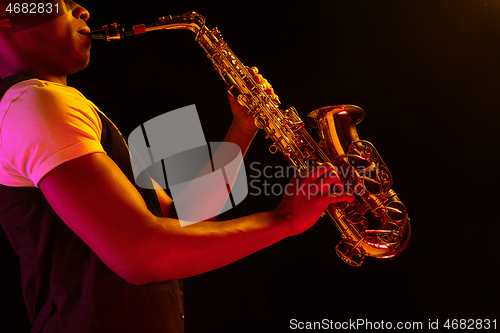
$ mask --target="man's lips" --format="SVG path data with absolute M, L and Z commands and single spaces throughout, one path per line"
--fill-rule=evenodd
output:
M 78 30 L 78 34 L 82 35 L 85 40 L 88 40 L 89 46 L 91 43 L 91 39 L 89 34 L 91 31 L 92 30 L 88 27 L 81 28 L 83 29 Z
M 91 30 L 89 27 L 85 27 L 81 29 L 78 32 L 78 33 L 87 35 L 88 34 L 92 31 Z

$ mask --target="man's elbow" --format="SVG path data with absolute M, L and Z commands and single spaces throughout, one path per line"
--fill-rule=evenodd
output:
M 150 259 L 142 259 L 137 257 L 131 260 L 122 261 L 119 265 L 115 265 L 112 270 L 127 282 L 134 285 L 142 285 L 181 278 L 184 276 L 179 275 L 177 269 L 166 270 L 164 269 L 160 269 L 160 267 L 171 267 L 175 266 L 175 263 L 167 264 L 163 262 L 161 264 Z
M 144 274 L 136 272 L 129 272 L 125 273 L 119 274 L 124 280 L 133 285 L 140 286 L 140 285 L 144 285 L 150 283 L 152 283 L 151 279 Z
M 111 262 L 105 263 L 111 270 L 123 279 L 129 283 L 135 285 L 144 285 L 149 283 L 156 282 L 150 272 L 150 264 L 146 260 L 142 260 L 136 257 L 132 259 L 129 257 L 121 260 L 114 260 Z
M 147 273 L 147 270 L 143 270 L 141 271 L 133 271 L 123 272 L 119 274 L 124 280 L 133 285 L 139 286 L 151 283 L 155 283 L 163 281 L 172 280 L 182 278 L 173 275 L 175 274 L 160 275 L 151 273 Z

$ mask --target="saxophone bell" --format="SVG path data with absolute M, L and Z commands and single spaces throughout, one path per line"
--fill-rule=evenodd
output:
M 357 133 L 356 126 L 364 117 L 364 112 L 361 108 L 351 105 L 340 105 L 321 108 L 312 112 L 308 116 L 309 124 L 317 129 L 321 139 L 322 146 L 335 167 L 339 170 L 338 174 L 347 185 L 352 188 L 357 200 L 351 203 L 338 203 L 330 205 L 327 209 L 327 214 L 341 233 L 342 239 L 336 248 L 336 252 L 341 259 L 352 266 L 358 267 L 362 264 L 365 256 L 369 256 L 377 258 L 390 258 L 402 252 L 406 247 L 409 241 L 411 233 L 410 222 L 405 205 L 400 201 L 392 187 L 393 181 L 390 172 L 374 146 L 370 143 L 360 139 Z

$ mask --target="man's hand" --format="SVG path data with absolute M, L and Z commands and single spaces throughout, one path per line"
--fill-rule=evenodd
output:
M 236 123 L 244 128 L 252 131 L 256 131 L 257 127 L 256 127 L 253 115 L 249 113 L 247 108 L 239 104 L 235 96 L 229 95 L 229 99 L 231 107 L 232 112 Z M 262 89 L 274 100 L 279 104 L 279 99 L 270 83 L 261 75 L 256 67 L 252 67 L 248 70 L 252 75 L 254 80 L 261 85 Z
M 299 234 L 311 227 L 315 223 L 330 204 L 345 201 L 351 201 L 355 200 L 353 194 L 343 190 L 344 188 L 344 183 L 338 176 L 333 166 L 329 163 L 313 163 L 313 164 L 295 174 L 285 189 L 285 193 L 280 203 L 272 213 L 276 215 L 276 220 L 282 221 L 290 224 L 291 234 Z
M 228 96 L 233 116 L 233 124 L 236 125 L 242 129 L 246 130 L 250 132 L 256 132 L 257 130 L 254 119 L 253 115 L 250 113 L 246 107 L 240 105 L 235 97 L 231 95 Z
M 277 104 L 281 103 L 279 99 L 278 95 L 276 95 L 272 86 L 268 81 L 268 80 L 264 78 L 260 73 L 259 75 L 259 71 L 257 67 L 253 66 L 249 70 L 251 74 L 252 74 L 255 81 L 260 84 L 262 88 Z

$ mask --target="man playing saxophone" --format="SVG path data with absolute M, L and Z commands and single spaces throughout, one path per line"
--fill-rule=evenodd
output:
M 222 222 L 205 221 L 183 227 L 171 213 L 172 199 L 161 189 L 148 193 L 136 187 L 127 176 L 128 151 L 112 124 L 94 105 L 75 89 L 67 86 L 67 76 L 83 69 L 89 64 L 91 43 L 87 21 L 90 12 L 71 0 L 36 3 L 37 15 L 14 10 L 16 2 L 0 0 L 0 75 L 4 84 L 25 74 L 25 79 L 7 89 L 0 102 L 0 221 L 21 261 L 24 297 L 34 332 L 183 332 L 181 278 L 192 276 L 224 266 L 273 244 L 288 236 L 299 234 L 313 225 L 329 204 L 353 198 L 348 193 L 330 197 L 329 188 L 341 183 L 330 165 L 315 165 L 296 175 L 279 205 L 273 210 Z M 245 154 L 257 130 L 248 111 L 230 98 L 233 120 L 224 141 L 236 143 Z M 313 186 L 322 190 L 313 197 L 298 188 Z M 51 12 L 56 14 L 48 13 L 47 4 L 51 4 Z M 260 82 L 263 78 L 256 73 L 256 80 Z M 50 15 L 40 18 L 40 11 Z M 272 95 L 271 87 L 265 89 Z

